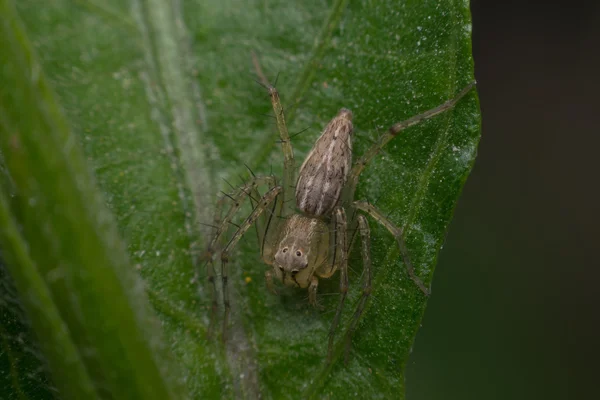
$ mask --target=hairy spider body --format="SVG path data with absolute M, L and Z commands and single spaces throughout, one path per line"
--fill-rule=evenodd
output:
M 316 290 L 318 283 L 317 277 L 329 277 L 335 272 L 337 265 L 330 257 L 331 231 L 326 222 L 330 221 L 330 214 L 338 203 L 351 165 L 351 157 L 352 113 L 343 108 L 327 126 L 300 168 L 295 193 L 295 204 L 302 214 L 293 214 L 283 222 L 276 243 L 275 253 L 271 252 L 263 253 L 263 259 L 265 263 L 274 267 L 273 272 L 267 271 L 267 281 L 270 289 L 274 291 L 272 280 L 273 273 L 284 285 L 309 289 L 309 301 L 316 306 Z M 271 96 L 278 96 L 275 92 Z
M 309 287 L 314 274 L 318 272 L 318 266 L 325 264 L 328 260 L 329 244 L 329 228 L 322 220 L 295 214 L 286 220 L 283 224 L 275 254 L 271 257 L 263 257 L 265 263 L 274 267 L 272 271 L 277 279 L 287 286 L 296 286 L 302 288 Z
M 352 160 L 352 112 L 342 108 L 325 128 L 300 168 L 297 181 L 295 177 L 295 161 L 278 92 L 263 79 L 269 92 L 279 131 L 284 158 L 284 172 L 281 186 L 273 176 L 255 177 L 231 194 L 220 198 L 214 224 L 216 230 L 205 254 L 209 280 L 212 288 L 212 320 L 214 320 L 218 305 L 213 256 L 217 251 L 218 242 L 245 198 L 250 198 L 254 209 L 221 251 L 221 274 L 224 309 L 223 334 L 225 339 L 230 306 L 227 281 L 229 254 L 245 232 L 255 224 L 263 262 L 272 268 L 265 272 L 267 287 L 276 294 L 274 279 L 285 285 L 308 289 L 310 305 L 317 306 L 318 278 L 328 278 L 340 270 L 340 294 L 338 306 L 329 332 L 328 349 L 328 361 L 332 358 L 335 332 L 340 320 L 348 289 L 348 256 L 354 237 L 348 240 L 348 232 L 359 232 L 364 272 L 361 298 L 351 319 L 345 337 L 347 359 L 351 337 L 364 310 L 371 292 L 372 271 L 371 266 L 369 225 L 366 217 L 357 211 L 365 213 L 386 227 L 396 240 L 408 274 L 422 292 L 427 296 L 430 292 L 415 272 L 403 240 L 402 231 L 371 204 L 353 200 L 360 173 L 372 158 L 394 137 L 404 129 L 452 108 L 475 84 L 469 84 L 453 99 L 441 105 L 393 126 L 353 165 Z M 234 200 L 228 212 L 222 215 L 226 199 Z M 258 190 L 258 185 L 268 185 L 269 189 L 262 197 Z M 346 214 L 354 216 L 351 221 L 347 221 Z
M 301 166 L 295 192 L 297 208 L 307 215 L 316 217 L 328 215 L 338 203 L 343 188 L 346 182 L 352 159 L 352 113 L 346 109 L 341 109 L 336 117 L 332 119 L 326 127 Z

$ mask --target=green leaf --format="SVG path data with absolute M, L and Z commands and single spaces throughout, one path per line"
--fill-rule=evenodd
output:
M 129 257 L 146 284 L 148 296 L 162 323 L 164 337 L 179 368 L 171 374 L 184 380 L 191 398 L 247 397 L 286 398 L 403 397 L 403 371 L 427 301 L 409 278 L 390 234 L 371 219 L 374 278 L 373 295 L 355 334 L 349 364 L 344 366 L 339 346 L 334 364 L 326 365 L 327 335 L 338 299 L 338 277 L 321 281 L 319 289 L 325 312 L 309 308 L 306 291 L 287 290 L 275 297 L 264 288 L 264 270 L 254 234 L 247 234 L 232 257 L 230 283 L 232 287 L 232 339 L 225 344 L 206 338 L 210 301 L 204 268 L 196 263 L 210 230 L 199 223 L 211 223 L 218 192 L 230 190 L 221 177 L 236 186 L 248 177 L 244 163 L 257 174 L 281 174 L 282 156 L 276 142 L 278 138 L 265 91 L 256 83 L 251 54 L 256 53 L 267 76 L 274 82 L 276 75 L 291 134 L 309 129 L 292 139 L 298 166 L 325 125 L 342 106 L 353 110 L 355 130 L 355 160 L 389 126 L 440 104 L 453 97 L 473 79 L 468 3 L 463 1 L 363 1 L 245 2 L 226 0 L 165 2 L 158 0 L 53 2 L 41 8 L 35 0 L 19 0 L 17 8 L 50 82 L 114 216 Z M 480 131 L 479 108 L 474 90 L 452 110 L 406 131 L 392 141 L 362 174 L 356 198 L 369 199 L 405 231 L 407 245 L 418 274 L 429 283 L 458 196 L 474 161 Z M 45 176 L 49 193 L 43 204 L 72 204 L 58 170 L 41 170 L 41 161 L 34 157 L 21 173 L 8 163 L 8 142 L 3 149 L 11 177 Z M 352 252 L 349 297 L 342 320 L 345 327 L 360 295 L 362 266 L 358 252 Z M 20 225 L 29 196 L 16 196 L 8 208 Z M 58 231 L 54 242 L 64 245 L 83 235 L 76 226 Z M 21 239 L 29 246 L 33 262 L 44 254 L 44 242 L 31 242 L 24 225 Z M 46 96 L 19 110 L 31 121 L 49 100 Z M 94 253 L 76 252 L 81 265 L 94 264 Z M 68 171 L 85 172 L 79 161 L 67 159 Z M 83 296 L 100 290 L 88 284 L 74 293 Z M 86 319 L 81 327 L 90 337 L 97 326 Z M 146 297 L 136 289 L 123 295 L 130 301 Z M 108 379 L 104 376 L 94 376 L 85 368 L 94 386 Z M 68 305 L 55 300 L 56 312 L 63 316 Z M 106 315 L 107 323 L 118 327 L 122 320 Z M 85 184 L 83 198 L 90 198 L 94 189 Z M 40 277 L 51 289 L 53 281 L 42 273 Z M 250 213 L 248 207 L 239 213 L 239 222 Z M 50 364 L 51 375 L 61 390 L 55 370 Z M 98 307 L 115 307 L 108 297 L 105 305 L 94 303 Z M 39 158 L 48 157 L 41 141 Z M 56 254 L 56 263 L 69 254 Z M 35 316 L 27 309 L 35 329 Z M 161 341 L 149 333 L 150 342 Z
M 39 340 L 54 381 L 64 398 L 85 399 L 122 396 L 126 398 L 161 399 L 182 398 L 169 376 L 166 359 L 159 336 L 153 332 L 154 321 L 150 318 L 148 303 L 140 280 L 129 265 L 124 247 L 116 231 L 116 225 L 95 188 L 75 138 L 68 127 L 28 42 L 12 5 L 3 0 L 0 4 L 0 34 L 3 50 L 0 55 L 0 147 L 10 178 L 3 177 L 0 199 L 0 238 L 10 273 Z M 19 384 L 19 371 L 14 371 L 14 386 Z M 3 330 L 4 345 L 7 349 L 7 333 Z M 15 387 L 17 394 L 24 398 L 24 392 Z M 9 359 L 12 369 L 17 362 Z

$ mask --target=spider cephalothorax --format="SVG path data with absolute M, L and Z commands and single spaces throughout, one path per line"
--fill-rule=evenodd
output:
M 328 251 L 328 227 L 323 221 L 298 215 L 293 215 L 283 224 L 279 244 L 272 260 L 273 270 L 277 278 L 283 283 L 289 286 L 308 287 L 317 266 L 327 261 Z

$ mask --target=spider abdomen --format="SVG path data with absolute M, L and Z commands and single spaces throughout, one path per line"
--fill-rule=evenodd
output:
M 341 109 L 337 115 L 330 121 L 301 166 L 296 187 L 296 206 L 306 214 L 312 216 L 323 216 L 331 212 L 339 200 L 343 186 L 345 185 L 352 161 L 352 114 L 350 110 Z

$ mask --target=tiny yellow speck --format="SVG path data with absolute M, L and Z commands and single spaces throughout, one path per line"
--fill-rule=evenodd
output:
M 245 280 L 246 284 L 250 283 L 252 280 L 252 278 L 248 276 L 248 277 L 245 278 Z

